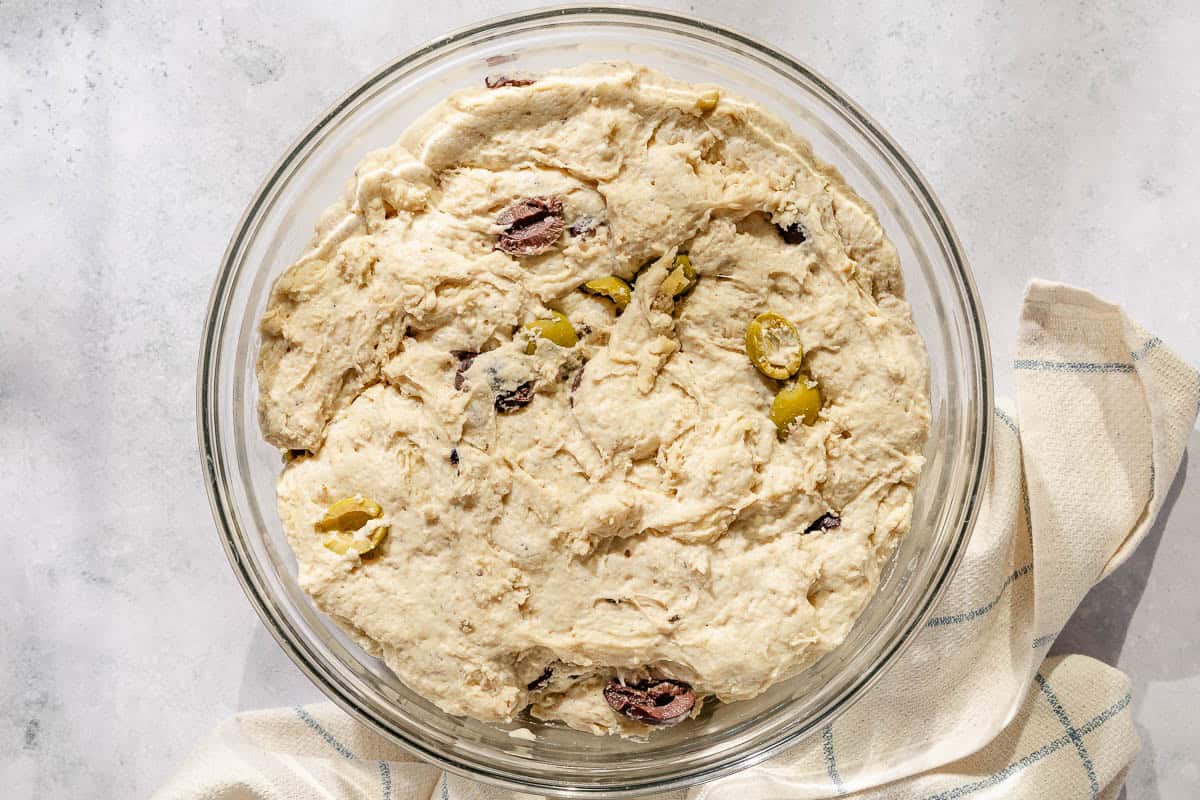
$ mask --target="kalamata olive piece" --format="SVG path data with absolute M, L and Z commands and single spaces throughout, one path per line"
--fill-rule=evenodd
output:
M 690 685 L 684 682 L 670 679 L 652 679 L 635 684 L 624 684 L 614 678 L 609 680 L 603 692 L 606 701 L 616 712 L 636 721 L 649 725 L 668 726 L 682 722 L 694 708 L 696 700 L 695 692 Z
M 546 686 L 552 678 L 553 672 L 551 668 L 547 667 L 539 676 L 527 685 L 527 690 L 532 691 L 538 690 Z
M 564 230 L 563 201 L 555 196 L 539 196 L 524 199 L 506 208 L 494 221 L 504 228 L 497 238 L 496 248 L 511 255 L 518 256 L 536 255 L 552 249 Z
M 501 390 L 496 393 L 494 403 L 495 410 L 500 413 L 508 413 L 523 407 L 531 402 L 534 396 L 534 381 L 527 381 L 510 390 Z
M 828 512 L 819 517 L 804 530 L 805 534 L 814 532 L 831 530 L 840 527 L 841 521 L 840 517 L 832 512 Z
M 464 351 L 457 350 L 451 351 L 451 355 L 459 362 L 455 373 L 454 382 L 454 386 L 456 390 L 462 390 L 465 379 L 465 373 L 470 367 L 474 360 L 478 357 L 479 353 L 474 351 Z
M 486 87 L 490 89 L 494 89 L 508 86 L 517 87 L 522 87 L 532 85 L 536 81 L 531 78 L 499 74 L 485 76 L 484 82 Z
M 776 226 L 783 240 L 788 244 L 802 244 L 809 238 L 807 230 L 801 222 L 797 221 L 787 226 Z

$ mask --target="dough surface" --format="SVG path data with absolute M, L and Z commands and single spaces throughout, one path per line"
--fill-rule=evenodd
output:
M 506 721 L 523 711 L 594 733 L 646 734 L 654 729 L 616 714 L 602 696 L 606 681 L 667 677 L 691 684 L 697 697 L 733 701 L 755 696 L 838 646 L 876 589 L 883 566 L 908 528 L 930 420 L 927 357 L 905 301 L 899 262 L 873 211 L 782 122 L 754 104 L 690 84 L 629 64 L 595 64 L 540 76 L 531 85 L 460 91 L 424 115 L 391 147 L 370 153 L 319 224 L 312 248 L 278 279 L 260 325 L 259 408 L 263 436 L 279 448 L 309 451 L 287 463 L 278 481 L 278 510 L 299 565 L 299 580 L 314 601 L 417 692 L 451 714 Z M 779 436 L 767 413 L 780 384 L 757 373 L 744 352 L 746 324 L 768 309 L 793 321 L 804 347 L 804 372 L 820 385 L 824 404 L 818 419 Z M 378 502 L 390 531 L 375 558 L 332 552 L 314 527 L 334 501 L 359 494 Z M 514 256 L 496 248 L 501 212 L 531 196 L 560 198 L 566 230 L 541 254 Z M 530 337 L 521 324 L 564 312 L 580 336 L 573 348 Z M 583 282 L 611 274 L 628 279 L 634 291 L 627 309 L 579 290 Z M 674 300 L 659 290 L 677 253 L 687 253 L 699 276 L 694 289 Z M 497 397 L 526 392 L 528 403 L 498 412 Z M 841 517 L 837 528 L 804 532 L 826 512 Z M 780 231 L 790 227 L 806 240 L 788 244 Z

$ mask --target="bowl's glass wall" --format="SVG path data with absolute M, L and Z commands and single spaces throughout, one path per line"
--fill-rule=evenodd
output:
M 517 17 L 444 39 L 382 70 L 323 117 L 269 177 L 232 243 L 214 293 L 200 370 L 201 438 L 213 501 L 231 559 L 264 620 L 287 651 L 336 702 L 385 733 L 452 769 L 482 778 L 556 791 L 612 791 L 693 782 L 752 762 L 822 725 L 874 678 L 924 619 L 965 544 L 975 510 L 986 454 L 992 396 L 983 325 L 965 264 L 934 200 L 903 157 L 862 114 L 812 73 L 752 42 L 702 24 L 645 12 L 571 9 Z M 638 61 L 685 80 L 718 83 L 734 94 L 757 101 L 787 121 L 874 206 L 901 256 L 914 317 L 929 349 L 934 424 L 910 533 L 896 555 L 878 594 L 842 647 L 802 674 L 752 700 L 726 706 L 715 703 L 698 721 L 656 734 L 648 743 L 605 738 L 525 721 L 539 735 L 535 743 L 512 738 L 500 727 L 445 715 L 413 693 L 315 609 L 296 584 L 293 559 L 274 509 L 274 483 L 280 468 L 279 453 L 260 439 L 255 412 L 256 326 L 274 279 L 308 246 L 315 222 L 368 150 L 390 144 L 413 119 L 456 89 L 480 85 L 483 75 L 507 70 L 540 71 L 600 60 Z

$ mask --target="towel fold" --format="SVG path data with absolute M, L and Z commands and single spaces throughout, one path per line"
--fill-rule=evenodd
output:
M 1025 295 L 1014 364 L 1017 406 L 998 405 L 991 468 L 980 515 L 963 561 L 928 623 L 896 665 L 850 709 L 807 741 L 756 767 L 711 783 L 656 796 L 697 800 L 752 800 L 844 797 L 898 800 L 1001 797 L 1058 800 L 1067 797 L 1115 798 L 1140 746 L 1129 712 L 1130 683 L 1121 672 L 1082 655 L 1046 659 L 1044 654 L 1089 588 L 1126 560 L 1152 525 L 1179 465 L 1200 405 L 1200 375 L 1112 304 L 1071 286 L 1034 281 Z M 272 798 L 432 798 L 466 800 L 530 797 L 445 775 L 353 721 L 329 703 L 309 707 L 248 712 L 226 721 L 199 746 L 155 800 Z

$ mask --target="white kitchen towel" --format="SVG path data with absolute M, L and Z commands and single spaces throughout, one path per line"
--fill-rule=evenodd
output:
M 1089 588 L 1123 562 L 1149 530 L 1178 467 L 1200 405 L 1200 375 L 1115 307 L 1087 292 L 1057 284 L 1033 282 L 1025 297 L 1014 365 L 1017 408 L 997 408 L 991 470 L 979 519 L 963 562 L 929 622 L 895 666 L 858 703 L 808 741 L 759 766 L 702 786 L 659 796 L 695 800 L 789 800 L 843 796 L 884 800 L 978 798 L 1115 798 L 1140 745 L 1129 712 L 1129 682 L 1120 672 L 1082 655 L 1045 659 L 1044 654 Z M 155 799 L 344 798 L 467 800 L 526 797 L 444 774 L 369 731 L 328 703 L 310 707 L 244 713 L 226 721 L 201 745 Z

